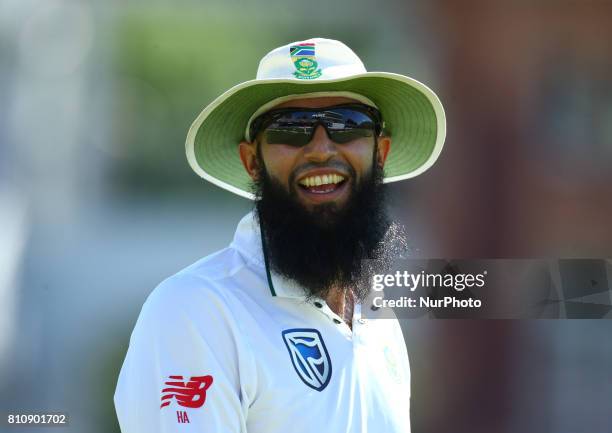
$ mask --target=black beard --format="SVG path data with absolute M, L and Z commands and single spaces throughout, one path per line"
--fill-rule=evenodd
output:
M 263 234 L 262 238 L 269 267 L 278 274 L 295 281 L 304 288 L 307 299 L 317 297 L 325 299 L 332 288 L 352 291 L 356 300 L 363 301 L 370 292 L 369 284 L 362 284 L 370 279 L 363 274 L 362 260 L 373 259 L 388 261 L 388 256 L 397 252 L 397 245 L 406 242 L 396 225 L 390 223 L 386 210 L 386 187 L 382 182 L 384 174 L 382 168 L 374 162 L 371 169 L 357 185 L 347 185 L 352 189 L 345 205 L 340 209 L 334 204 L 318 205 L 310 211 L 297 201 L 296 183 L 290 181 L 291 191 L 287 191 L 277 180 L 270 177 L 260 159 L 259 180 L 252 185 L 256 197 L 255 212 Z M 355 183 L 354 171 L 348 179 Z

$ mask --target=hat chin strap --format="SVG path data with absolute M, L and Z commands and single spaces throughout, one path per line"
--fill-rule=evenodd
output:
M 253 120 L 260 115 L 276 106 L 288 101 L 296 99 L 308 99 L 333 96 L 334 97 L 344 97 L 356 100 L 364 104 L 379 109 L 373 101 L 363 95 L 352 92 L 344 91 L 330 91 L 328 92 L 317 92 L 301 94 L 295 94 L 279 97 L 272 100 L 263 105 L 257 110 L 253 114 L 249 119 L 247 123 L 244 136 L 247 142 L 251 142 L 253 138 L 249 136 L 250 126 Z

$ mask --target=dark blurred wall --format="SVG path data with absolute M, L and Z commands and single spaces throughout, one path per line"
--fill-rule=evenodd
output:
M 446 255 L 456 257 L 608 257 L 612 255 L 612 233 L 608 219 L 612 212 L 612 127 L 612 60 L 609 54 L 609 42 L 612 38 L 612 1 L 574 2 L 436 1 L 431 15 L 435 28 L 439 29 L 441 92 L 448 116 L 448 137 L 445 149 L 436 169 L 435 192 L 440 199 L 429 201 L 427 212 L 433 216 Z
M 427 27 L 436 37 L 433 50 L 440 84 L 438 91 L 447 113 L 448 131 L 444 152 L 433 170 L 401 187 L 407 200 L 402 211 L 407 220 L 427 220 L 430 244 L 424 246 L 423 256 L 461 258 L 548 257 L 612 257 L 612 195 L 610 188 L 612 177 L 612 63 L 608 48 L 612 37 L 612 2 L 560 2 L 454 1 L 437 0 L 427 9 Z M 421 333 L 406 331 L 413 372 L 412 416 L 414 432 L 532 432 L 610 431 L 607 407 L 612 408 L 612 393 L 609 388 L 587 403 L 581 396 L 591 395 L 588 384 L 606 378 L 605 372 L 612 370 L 611 345 L 599 346 L 594 336 L 612 328 L 604 321 L 590 322 L 543 323 L 526 321 L 439 321 L 432 323 L 414 322 L 404 328 L 419 327 Z M 565 332 L 598 348 L 586 354 L 590 367 L 571 360 L 573 351 L 586 350 L 570 339 L 555 338 Z M 572 390 L 558 388 L 569 371 L 578 378 Z

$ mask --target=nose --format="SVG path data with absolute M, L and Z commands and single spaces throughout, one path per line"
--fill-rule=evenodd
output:
M 325 162 L 337 155 L 337 150 L 334 142 L 329 138 L 326 129 L 321 125 L 317 125 L 310 141 L 304 148 L 304 156 L 311 161 L 316 162 Z

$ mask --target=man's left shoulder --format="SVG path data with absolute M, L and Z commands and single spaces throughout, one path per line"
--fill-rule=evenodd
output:
M 396 318 L 388 318 L 382 319 L 370 319 L 368 325 L 372 331 L 372 336 L 378 339 L 382 343 L 394 342 L 404 344 L 404 338 L 402 328 L 398 319 Z

